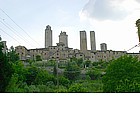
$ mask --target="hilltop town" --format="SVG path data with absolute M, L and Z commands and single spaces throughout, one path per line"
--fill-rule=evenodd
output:
M 78 49 L 69 48 L 68 43 L 68 36 L 66 32 L 61 32 L 59 36 L 59 43 L 56 44 L 56 46 L 53 46 L 52 38 L 52 32 L 53 32 L 50 25 L 47 25 L 45 31 L 45 44 L 44 48 L 41 48 L 29 49 L 24 46 L 16 46 L 15 49 L 20 58 L 20 60 L 26 61 L 27 59 L 36 60 L 36 56 L 40 56 L 41 58 L 41 60 L 45 60 L 56 59 L 63 61 L 66 61 L 73 57 L 80 58 L 81 58 L 84 60 L 90 60 L 91 62 L 108 61 L 113 60 L 111 59 L 116 59 L 125 54 L 128 54 L 136 56 L 140 59 L 140 53 L 127 53 L 127 51 L 116 51 L 108 50 L 107 48 L 107 44 L 105 43 L 101 43 L 100 46 L 100 50 L 96 50 L 96 42 L 95 31 L 90 31 L 90 50 L 87 49 L 87 38 L 86 31 L 80 31 L 80 50 Z

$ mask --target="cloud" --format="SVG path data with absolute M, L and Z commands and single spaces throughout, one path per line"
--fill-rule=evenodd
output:
M 134 8 L 130 6 L 137 3 L 135 2 L 137 1 L 138 4 L 139 0 L 133 0 L 129 0 L 129 3 L 128 0 L 89 0 L 89 1 L 83 8 L 81 12 L 82 16 L 85 16 L 86 18 L 90 18 L 98 20 L 119 20 L 123 19 L 129 15 L 131 13 Z M 127 4 L 130 7 L 131 11 L 127 8 Z

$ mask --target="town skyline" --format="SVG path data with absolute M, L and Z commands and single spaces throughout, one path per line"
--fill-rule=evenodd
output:
M 8 47 L 22 45 L 28 48 L 38 48 L 44 47 L 44 30 L 47 25 L 51 25 L 53 30 L 55 31 L 53 34 L 54 46 L 59 41 L 58 36 L 61 31 L 67 32 L 69 39 L 69 47 L 74 48 L 80 49 L 79 36 L 79 31 L 84 30 L 88 32 L 94 30 L 96 33 L 96 39 L 97 49 L 99 49 L 102 42 L 106 42 L 108 45 L 108 49 L 119 51 L 125 51 L 129 49 L 138 44 L 138 40 L 137 29 L 135 26 L 135 22 L 139 17 L 140 2 L 136 0 L 130 0 L 129 2 L 126 0 L 121 1 L 113 0 L 115 1 L 110 0 L 106 1 L 107 0 L 102 0 L 102 4 L 95 0 L 91 0 L 87 1 L 85 0 L 79 1 L 81 0 L 73 1 L 64 1 L 62 0 L 54 5 L 55 0 L 51 1 L 45 1 L 41 0 L 40 3 L 31 1 L 27 2 L 22 0 L 19 2 L 15 1 L 14 4 L 10 2 L 7 4 L 8 1 L 3 1 L 1 4 L 1 11 L 0 9 L 1 17 L 1 28 L 0 32 L 3 39 L 7 41 Z M 30 43 L 25 42 L 25 41 L 20 39 L 3 24 L 8 24 L 12 27 Z M 38 45 L 10 20 L 9 17 L 12 19 L 34 39 L 39 45 Z M 22 44 L 20 44 L 7 35 L 6 33 L 13 37 L 17 39 Z M 139 52 L 139 48 L 136 48 L 130 51 Z M 87 34 L 87 40 L 89 40 L 90 36 L 91 35 Z M 88 42 L 88 50 L 90 47 L 90 43 Z M 73 9 L 70 7 L 74 7 Z

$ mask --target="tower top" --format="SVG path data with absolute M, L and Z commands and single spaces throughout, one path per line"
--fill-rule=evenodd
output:
M 60 35 L 67 35 L 66 32 L 63 32 L 61 31 Z
M 51 26 L 49 25 L 47 25 L 46 28 L 47 30 L 51 30 Z
M 140 24 L 140 20 L 139 18 L 136 22 L 136 26 L 139 26 Z

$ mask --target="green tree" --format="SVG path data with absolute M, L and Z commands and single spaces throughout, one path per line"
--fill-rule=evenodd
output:
M 19 61 L 19 57 L 17 53 L 16 55 L 16 52 L 13 46 L 12 45 L 8 51 L 7 56 L 10 62 L 15 63 L 15 62 Z
M 49 72 L 44 69 L 38 69 L 37 74 L 33 83 L 34 84 L 39 85 L 40 84 L 44 84 L 44 85 L 48 82 L 53 82 L 54 84 L 55 80 L 53 75 L 48 73 Z
M 6 53 L 5 55 L 2 51 L 4 47 L 4 45 L 2 41 L 0 39 L 0 92 L 5 92 L 6 88 L 6 87 L 8 84 L 10 80 L 13 73 L 12 65 L 10 64 L 6 55 Z
M 80 75 L 80 69 L 76 63 L 77 62 L 68 62 L 65 69 L 64 74 L 64 76 L 70 80 L 76 80 Z
M 59 79 L 59 85 L 62 85 L 66 87 L 69 87 L 70 83 L 70 81 L 66 78 L 64 76 L 60 76 L 58 77 Z
M 82 84 L 78 83 L 75 83 L 71 85 L 68 90 L 69 93 L 83 93 L 88 92 L 88 91 L 85 87 L 84 88 Z
M 19 76 L 15 73 L 16 74 L 13 74 L 11 78 L 7 87 L 6 88 L 6 92 L 14 93 L 21 92 L 25 92 L 24 88 L 25 84 L 23 83 L 24 82 L 19 80 Z
M 101 78 L 101 71 L 95 68 L 93 68 L 89 70 L 86 72 L 86 76 L 87 74 L 89 76 L 91 80 L 95 80 Z
M 42 61 L 42 60 L 40 55 L 36 55 L 36 61 Z
M 138 88 L 137 87 L 140 83 L 140 71 L 139 73 L 140 67 L 140 62 L 139 62 L 137 57 L 134 57 L 126 55 L 121 57 L 116 60 L 112 61 L 108 66 L 106 70 L 106 74 L 103 77 L 103 91 L 106 92 L 138 92 L 138 89 L 139 89 L 140 92 L 140 88 Z M 128 82 L 130 84 L 131 86 L 128 86 Z
M 28 85 L 34 84 L 34 83 L 39 71 L 38 72 L 38 68 L 34 66 L 31 66 L 27 68 L 26 79 L 27 86 Z
M 53 70 L 53 75 L 56 76 L 57 74 L 57 68 L 55 64 Z
M 85 67 L 89 67 L 91 63 L 91 61 L 90 60 L 86 60 L 84 63 Z
M 24 82 L 26 81 L 26 75 L 28 71 L 28 67 L 27 69 L 21 61 L 18 61 L 14 63 L 13 62 L 12 67 L 14 71 L 15 72 L 13 73 L 18 75 L 18 80 Z

